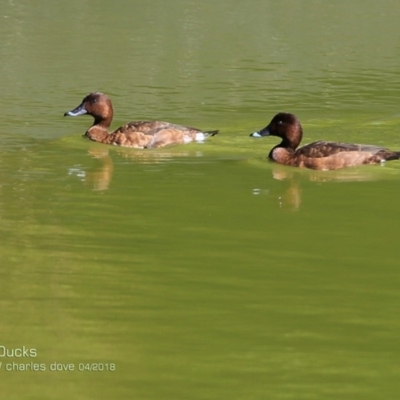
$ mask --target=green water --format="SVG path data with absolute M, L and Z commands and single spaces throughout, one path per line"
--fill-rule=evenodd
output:
M 212 1 L 92 1 L 0 1 L 0 104 L 2 111 L 0 136 L 0 391 L 6 399 L 397 399 L 400 394 L 399 310 L 400 306 L 398 244 L 400 163 L 328 172 L 298 170 L 271 164 L 265 158 L 276 139 L 251 140 L 248 134 L 266 125 L 278 110 L 296 113 L 305 127 L 305 142 L 320 139 L 369 143 L 400 149 L 399 3 L 392 1 Z M 154 118 L 222 131 L 206 143 L 144 151 L 104 146 L 82 139 L 91 117 L 64 119 L 62 113 L 76 106 L 86 93 L 101 89 L 112 97 L 115 113 L 114 128 L 133 119 Z M 36 356 L 16 357 L 22 348 L 33 350 Z M 6 349 L 14 355 L 3 356 Z

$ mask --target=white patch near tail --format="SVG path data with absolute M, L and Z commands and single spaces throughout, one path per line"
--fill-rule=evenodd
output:
M 206 135 L 202 132 L 200 132 L 195 134 L 195 141 L 198 142 L 204 142 L 205 138 L 206 140 Z

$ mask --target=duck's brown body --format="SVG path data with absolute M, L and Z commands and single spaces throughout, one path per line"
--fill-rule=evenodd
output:
M 258 132 L 251 134 L 254 137 L 259 137 L 272 135 L 282 138 L 282 142 L 273 148 L 270 152 L 268 157 L 272 160 L 278 163 L 296 167 L 302 167 L 320 170 L 334 170 L 346 167 L 358 166 L 365 164 L 375 164 L 396 159 L 400 159 L 400 152 L 394 151 L 384 148 L 372 145 L 368 145 L 319 141 L 297 148 L 301 141 L 302 137 L 302 128 L 299 121 L 293 114 L 283 113 L 279 113 L 273 118 L 268 126 Z
M 215 135 L 219 131 L 202 131 L 199 129 L 183 126 L 161 121 L 141 121 L 131 122 L 120 127 L 111 133 L 108 130 L 111 124 L 113 116 L 113 109 L 111 101 L 105 94 L 98 92 L 94 92 L 86 96 L 78 107 L 71 111 L 65 113 L 64 116 L 76 116 L 86 114 L 92 115 L 95 119 L 93 125 L 89 128 L 85 134 L 89 139 L 98 142 L 120 146 L 138 148 L 153 148 L 160 147 L 172 144 L 185 144 L 194 141 L 203 141 L 206 137 Z

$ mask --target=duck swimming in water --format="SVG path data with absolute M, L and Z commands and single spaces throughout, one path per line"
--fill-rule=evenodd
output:
M 140 121 L 130 122 L 122 126 L 110 133 L 108 130 L 111 124 L 113 117 L 113 109 L 111 101 L 107 95 L 99 92 L 93 92 L 86 96 L 78 107 L 64 114 L 64 116 L 76 116 L 87 114 L 94 117 L 94 124 L 86 131 L 85 135 L 91 140 L 101 143 L 127 147 L 140 148 L 154 148 L 161 147 L 172 144 L 186 144 L 194 141 L 201 142 L 205 140 L 208 136 L 213 136 L 217 134 L 219 130 L 209 131 L 203 131 L 196 128 L 159 121 Z
M 319 170 L 334 170 L 346 167 L 358 166 L 365 164 L 375 164 L 387 161 L 400 159 L 400 151 L 392 151 L 388 149 L 372 145 L 354 144 L 334 142 L 320 141 L 314 142 L 297 148 L 301 142 L 303 133 L 302 127 L 298 119 L 295 115 L 288 113 L 279 113 L 274 116 L 269 125 L 257 132 L 251 133 L 251 137 L 276 136 L 280 137 L 282 141 L 270 151 L 268 156 L 270 160 L 286 165 L 297 167 L 301 167 Z

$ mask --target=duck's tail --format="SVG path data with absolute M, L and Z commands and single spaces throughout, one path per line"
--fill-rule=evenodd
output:
M 187 143 L 191 142 L 193 140 L 200 143 L 204 142 L 208 137 L 214 136 L 219 133 L 219 130 L 214 130 L 210 131 L 200 131 L 202 132 L 197 131 L 194 136 L 193 138 L 193 136 L 189 138 L 188 139 Z
M 205 137 L 214 136 L 218 134 L 219 132 L 219 130 L 211 130 L 209 131 L 204 131 Z
M 397 160 L 399 160 L 400 158 L 400 151 L 391 151 L 389 155 L 386 157 L 385 158 L 386 161 Z

